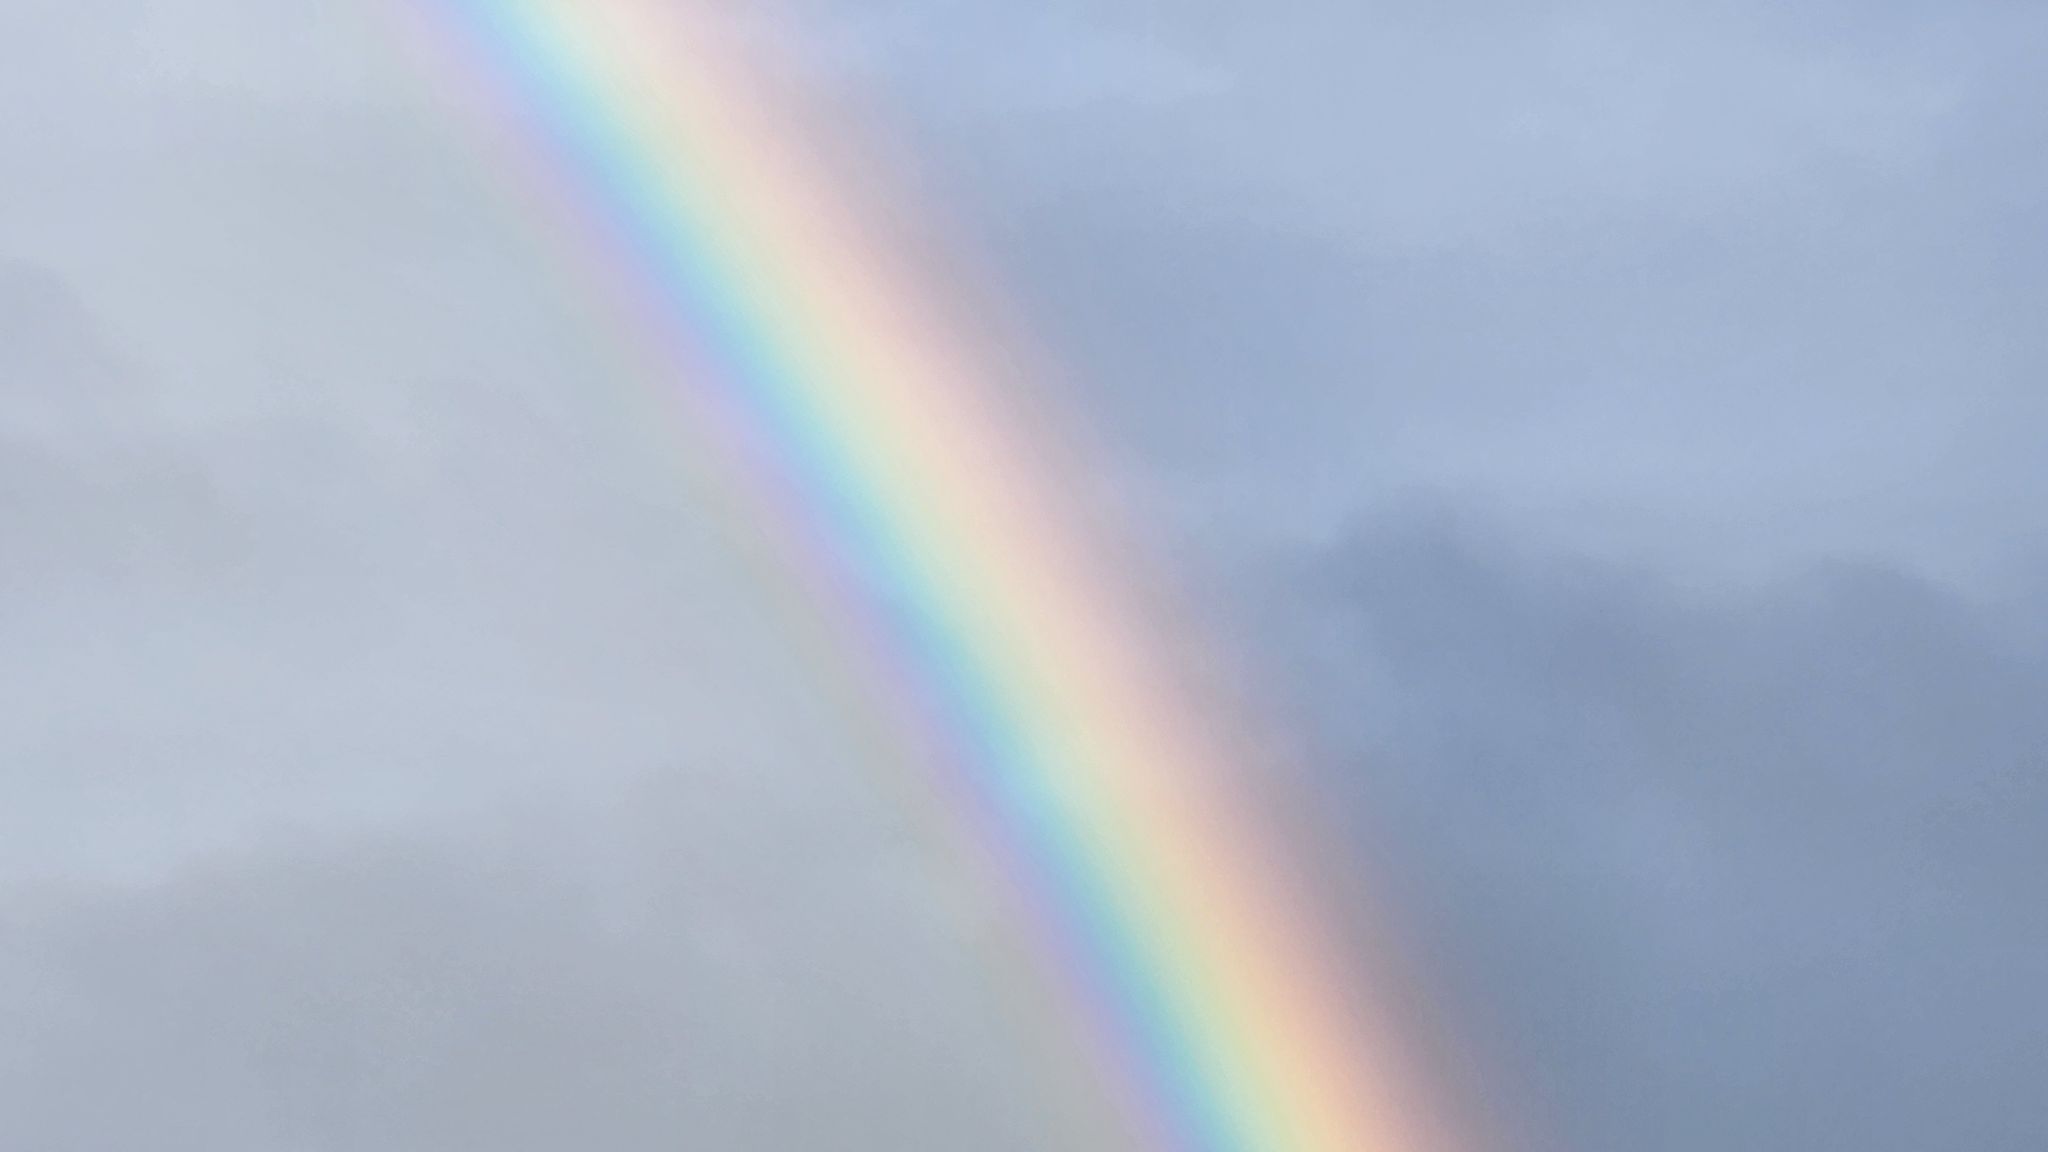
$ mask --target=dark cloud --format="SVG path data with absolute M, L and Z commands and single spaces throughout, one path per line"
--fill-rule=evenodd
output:
M 1268 590 L 1269 625 L 1307 725 L 1325 738 L 1332 783 L 1354 797 L 1354 839 L 1400 893 L 1469 1042 L 1497 1041 L 1496 1089 L 1550 1128 L 1551 1146 L 1578 1149 L 1847 1146 L 1908 1149 L 1946 1141 L 2017 1150 L 2041 1140 L 2048 1117 L 2025 1087 L 2048 1072 L 2038 1044 L 2048 1013 L 2035 985 L 2048 947 L 2048 752 L 2048 644 L 2022 622 L 2041 618 L 2037 591 L 2015 602 L 1979 602 L 1884 565 L 1834 565 L 1769 586 L 1699 591 L 1655 573 L 1518 548 L 1472 520 L 1426 515 L 1367 527 Z

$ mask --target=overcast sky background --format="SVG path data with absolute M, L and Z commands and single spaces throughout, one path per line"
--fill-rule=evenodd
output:
M 806 83 L 874 110 L 970 265 L 1000 283 L 1066 377 L 1056 385 L 1095 434 L 1120 511 L 1164 545 L 1282 724 L 1430 987 L 1463 1092 L 1504 1146 L 1540 1150 L 2042 1148 L 2048 1124 L 2048 325 L 2048 9 L 2015 0 L 1692 4 L 802 0 L 754 21 Z M 37 1149 L 1051 1148 L 1113 1146 L 1097 1117 L 1075 1110 L 1002 966 L 998 913 L 815 671 L 805 636 L 747 563 L 523 207 L 365 0 L 17 0 L 0 7 L 0 1144 Z

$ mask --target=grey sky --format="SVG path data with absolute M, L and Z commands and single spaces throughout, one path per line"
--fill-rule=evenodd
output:
M 2036 1148 L 2048 1139 L 2048 953 L 2048 548 L 2048 139 L 2048 10 L 1998 0 L 1699 4 L 796 0 L 755 22 L 819 90 L 877 108 L 969 265 L 1001 281 L 1066 377 L 1055 384 L 1094 429 L 1126 512 L 1167 544 L 1259 680 L 1431 983 L 1460 1089 L 1509 1147 L 1573 1149 Z M 514 196 L 397 52 L 373 5 L 283 0 L 16 0 L 0 16 L 0 1139 L 34 1148 L 802 1147 L 920 1149 L 1114 1146 L 1094 1116 L 1074 1113 L 1006 963 L 1016 945 L 891 757 L 838 708 L 784 599 L 753 570 Z

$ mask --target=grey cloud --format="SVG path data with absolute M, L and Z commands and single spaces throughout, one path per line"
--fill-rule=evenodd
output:
M 2042 293 L 2039 278 L 2010 275 L 2011 251 L 1970 236 L 2031 236 L 2022 219 L 1956 221 L 1947 209 L 1921 204 L 1861 226 L 1802 211 L 1681 227 L 1640 223 L 1529 232 L 1498 244 L 1435 255 L 1343 253 L 1286 231 L 1149 221 L 1130 211 L 1072 213 L 1021 227 L 1015 244 L 1058 346 L 1074 357 L 1083 393 L 1152 464 L 1197 484 L 1235 477 L 1265 516 L 1302 518 L 1325 533 L 1354 507 L 1428 487 L 1515 509 L 1532 525 L 1591 546 L 1678 553 L 1711 571 L 1842 552 L 1876 552 L 1947 572 L 1997 568 L 2014 540 L 2036 535 L 2047 478 L 2036 448 L 2048 420 L 2035 379 L 2048 354 L 2021 316 Z
M 891 885 L 922 884 L 914 870 L 893 877 L 866 858 L 826 877 L 795 861 L 731 889 L 708 884 L 703 868 L 718 855 L 688 845 L 637 899 L 622 902 L 613 879 L 561 858 L 559 829 L 526 836 L 356 842 L 211 862 L 168 883 L 131 890 L 44 891 L 15 899 L 0 920 L 0 1012 L 8 1023 L 0 1056 L 0 1107 L 11 1143 L 54 1150 L 99 1148 L 144 1139 L 163 1149 L 239 1148 L 656 1147 L 1028 1147 L 1045 1125 L 977 1053 L 992 1026 L 958 971 L 933 959 L 930 942 L 888 910 Z M 805 887 L 823 884 L 836 895 L 825 907 Z
M 1438 246 L 1492 237 L 1505 229 L 1621 213 L 1696 217 L 1851 173 L 1890 175 L 1929 161 L 1989 103 L 2033 87 L 2022 46 L 2043 35 L 2038 17 L 2021 6 L 1998 4 L 1846 10 L 1831 6 L 1546 4 L 1338 5 L 1291 3 L 1271 7 L 1091 5 L 1071 23 L 1139 43 L 1214 82 L 1137 116 L 1108 99 L 996 118 L 940 99 L 915 100 L 924 81 L 913 60 L 904 64 L 910 112 L 967 129 L 938 139 L 1012 184 L 1098 188 L 1141 165 L 1213 214 L 1252 210 L 1359 243 Z M 1057 78 L 1061 59 L 1087 38 L 1015 36 L 1021 16 L 1001 5 L 889 5 L 894 22 L 963 38 L 980 32 L 1040 61 L 1039 74 Z
M 1691 589 L 1657 573 L 1514 546 L 1473 519 L 1423 514 L 1369 526 L 1265 589 L 1269 651 L 1290 676 L 1299 717 L 1326 742 L 1332 785 L 1351 792 L 1354 840 L 1399 894 L 1466 1040 L 1495 1059 L 1492 1106 L 1543 1131 L 1533 1146 L 1581 1149 L 1847 1146 L 1908 1149 L 1944 1142 L 2017 1150 L 2042 1139 L 2048 1119 L 2028 1087 L 2046 1073 L 2037 1041 L 2048 1021 L 2036 984 L 2048 949 L 2048 779 L 2041 760 L 2048 745 L 2048 645 L 2021 624 L 2043 610 L 2037 595 L 1983 603 L 1886 567 L 1848 564 L 1744 591 Z

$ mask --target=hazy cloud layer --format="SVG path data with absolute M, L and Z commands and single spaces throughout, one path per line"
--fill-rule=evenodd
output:
M 1580 1149 L 1846 1146 L 1907 1149 L 1950 1141 L 1986 1148 L 2027 1148 L 2048 1134 L 2048 1113 L 2026 1087 L 2048 1073 L 2040 1044 L 2048 1009 L 2037 988 L 2048 944 L 2043 898 L 2048 802 L 2048 645 L 2040 587 L 2011 601 L 1978 602 L 1887 567 L 1841 564 L 1769 586 L 1701 592 L 1646 572 L 1514 548 L 1481 525 L 1424 515 L 1360 532 L 1272 585 L 1265 637 L 1281 644 L 1295 702 L 1348 782 L 1355 835 L 1408 908 L 1457 1029 L 1496 1040 L 1481 1099 L 1542 1129 L 1530 1146 Z
M 2048 768 L 2047 452 L 2048 159 L 2048 17 L 2032 3 L 1438 4 L 797 0 L 747 15 L 805 83 L 882 108 L 931 203 L 905 205 L 1011 286 L 1105 450 L 1118 490 L 1255 657 L 1371 880 L 1395 901 L 1488 1121 L 1533 1148 L 2036 1148 L 2048 1135 L 2037 1093 L 2048 1026 Z M 0 9 L 0 1144 L 39 1148 L 801 1147 L 919 1149 L 1111 1146 L 1095 1117 L 1057 1111 L 1068 1069 L 1039 1066 L 1045 1014 L 1006 978 L 1017 944 L 888 750 L 851 719 L 788 595 L 751 564 L 660 408 L 614 356 L 563 267 L 370 4 L 27 0 Z

